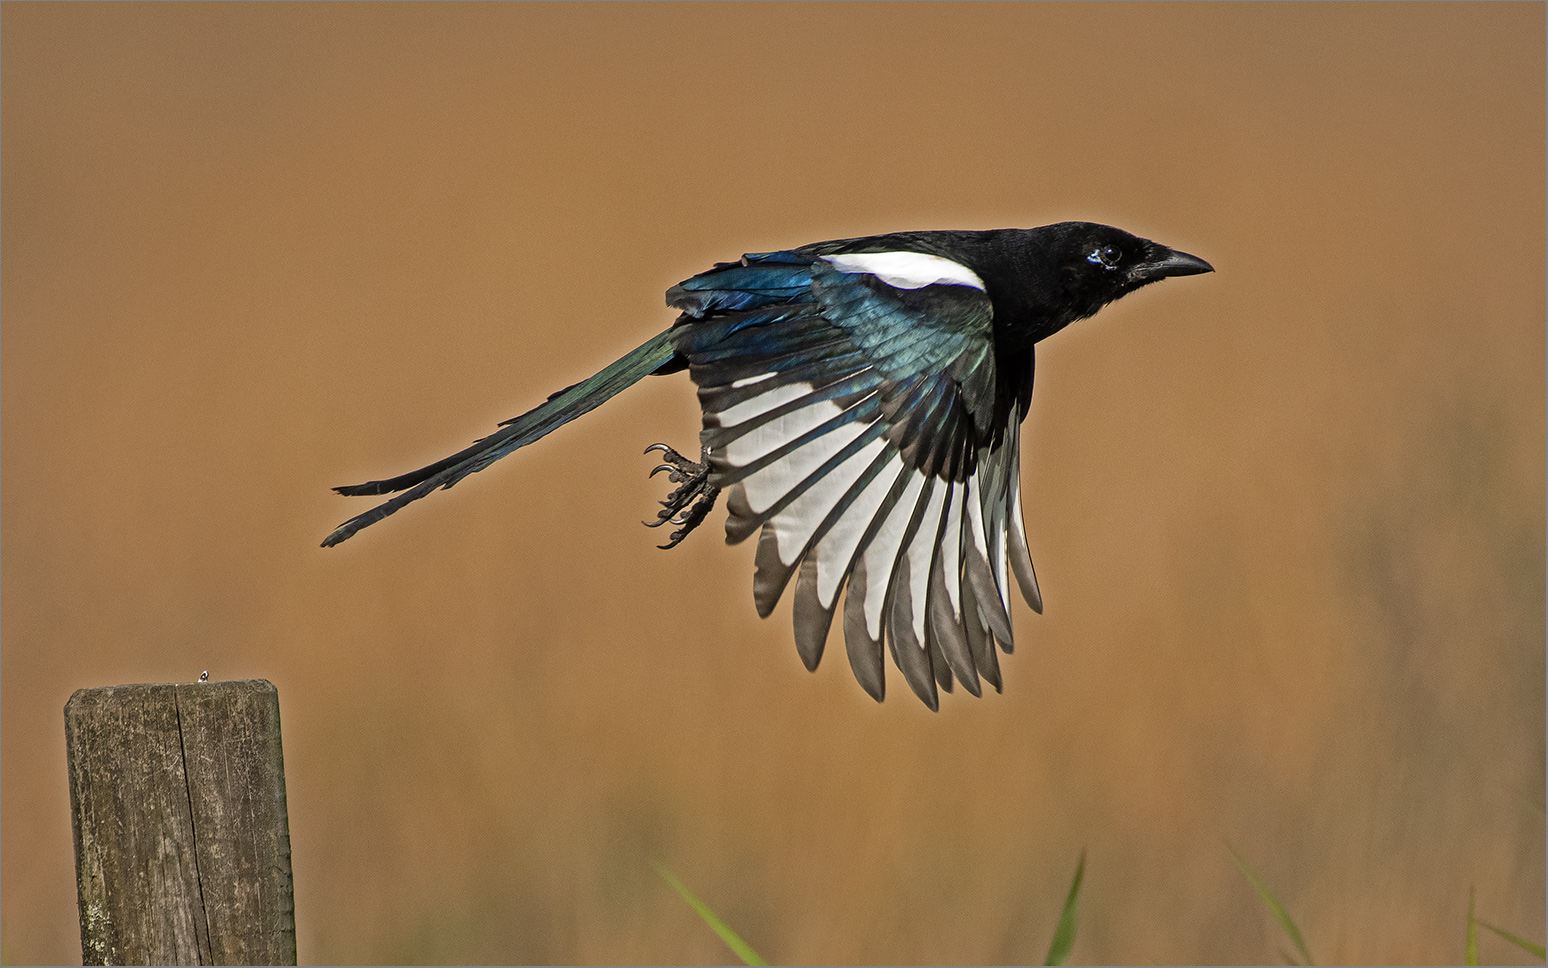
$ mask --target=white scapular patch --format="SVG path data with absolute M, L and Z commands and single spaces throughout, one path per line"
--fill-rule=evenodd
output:
M 832 509 L 887 445 L 885 440 L 876 438 L 823 477 L 771 520 L 780 562 L 788 566 L 793 564 Z M 835 441 L 830 452 L 835 452 L 854 437 L 847 433 L 841 441 Z M 769 471 L 779 469 L 784 476 L 783 465 L 788 461 L 779 461 Z M 766 472 L 750 477 L 749 482 L 759 482 Z M 795 479 L 790 487 L 804 480 L 804 476 Z M 856 509 L 850 508 L 846 514 L 854 514 Z M 826 460 L 829 454 L 825 453 L 821 456 Z M 788 486 L 780 494 L 788 492 Z M 860 429 L 866 425 L 856 424 Z
M 964 265 L 943 257 L 921 253 L 900 251 L 896 252 L 843 254 L 823 257 L 833 267 L 844 273 L 868 273 L 876 276 L 895 288 L 916 289 L 931 285 L 960 285 L 986 291 L 985 284 L 979 276 Z

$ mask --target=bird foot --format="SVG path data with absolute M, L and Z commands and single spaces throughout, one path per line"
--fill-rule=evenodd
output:
M 707 453 L 701 455 L 701 462 L 691 461 L 664 443 L 656 443 L 646 448 L 645 453 L 660 450 L 664 462 L 651 471 L 651 478 L 662 471 L 668 471 L 668 481 L 678 485 L 665 499 L 655 521 L 644 522 L 647 527 L 658 527 L 669 522 L 680 527 L 670 534 L 668 543 L 658 547 L 669 549 L 675 547 L 705 519 L 714 506 L 720 489 L 709 482 L 710 464 Z

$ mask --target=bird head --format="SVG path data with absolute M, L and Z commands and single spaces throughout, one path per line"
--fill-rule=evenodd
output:
M 1054 260 L 1061 275 L 1060 286 L 1069 305 L 1076 308 L 1078 318 L 1089 316 L 1108 303 L 1141 287 L 1168 277 L 1213 272 L 1213 267 L 1202 259 L 1106 225 L 1084 222 L 1068 222 L 1044 227 L 1047 242 L 1057 254 Z

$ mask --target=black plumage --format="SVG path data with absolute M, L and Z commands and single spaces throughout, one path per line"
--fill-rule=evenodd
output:
M 1036 343 L 1136 288 L 1167 277 L 1212 271 L 1205 261 L 1101 224 L 1069 222 L 1023 230 L 913 232 L 831 241 L 724 262 L 669 289 L 666 302 L 682 313 L 671 327 L 596 375 L 564 390 L 458 454 L 400 477 L 336 489 L 346 495 L 402 494 L 343 524 L 323 541 L 330 547 L 436 488 L 446 487 L 587 412 L 646 375 L 689 370 L 705 416 L 698 462 L 660 444 L 674 489 L 655 523 L 677 525 L 666 548 L 674 546 L 702 522 L 724 489 L 729 543 L 757 534 L 753 599 L 764 617 L 794 582 L 793 614 L 798 652 L 809 669 L 820 661 L 842 592 L 845 647 L 858 682 L 877 700 L 884 697 L 883 644 L 913 691 L 932 709 L 956 681 L 978 696 L 981 679 L 1002 688 L 996 649 L 1012 650 L 1009 584 L 1012 578 L 1033 610 L 1043 608 L 1020 516 L 1019 428 L 1031 401 Z

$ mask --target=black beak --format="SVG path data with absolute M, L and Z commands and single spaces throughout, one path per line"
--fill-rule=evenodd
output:
M 1148 262 L 1144 267 L 1145 274 L 1150 280 L 1174 276 L 1181 276 L 1206 273 L 1214 271 L 1212 266 L 1204 260 L 1189 254 L 1173 250 L 1166 250 L 1167 254 L 1159 260 Z

